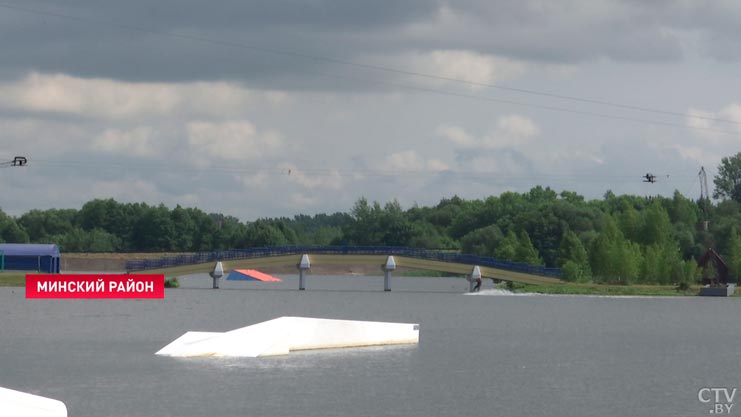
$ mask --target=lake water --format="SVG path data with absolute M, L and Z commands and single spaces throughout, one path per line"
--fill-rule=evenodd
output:
M 393 277 L 392 292 L 383 292 L 383 277 L 308 277 L 306 291 L 298 291 L 298 277 L 285 275 L 283 283 L 224 282 L 214 291 L 207 276 L 183 278 L 183 288 L 167 290 L 165 300 L 26 300 L 23 288 L 0 288 L 0 386 L 35 393 L 66 402 L 71 417 L 310 416 L 697 416 L 708 415 L 714 405 L 697 400 L 700 388 L 741 388 L 741 300 L 698 298 L 619 298 L 568 296 L 515 296 L 489 289 L 478 295 L 463 295 L 468 284 L 463 279 Z M 226 331 L 285 315 L 346 319 L 420 323 L 420 345 L 302 352 L 279 357 L 224 359 L 215 358 L 183 359 L 154 356 L 154 352 L 189 330 Z M 741 415 L 741 405 L 735 404 L 729 415 Z M 741 404 L 741 391 L 734 401 Z

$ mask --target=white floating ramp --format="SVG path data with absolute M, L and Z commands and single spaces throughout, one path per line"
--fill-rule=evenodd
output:
M 0 408 L 3 416 L 12 417 L 67 417 L 67 410 L 65 404 L 60 401 L 23 392 L 0 387 Z
M 159 355 L 177 357 L 225 356 L 234 357 L 256 357 L 288 354 L 290 351 L 402 344 L 417 344 L 419 340 L 419 324 L 340 320 L 299 317 L 281 317 L 275 319 L 223 333 L 205 332 L 188 332 L 155 353 Z

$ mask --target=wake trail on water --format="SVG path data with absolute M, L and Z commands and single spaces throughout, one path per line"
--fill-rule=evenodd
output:
M 495 288 L 496 289 L 485 289 L 478 292 L 473 292 L 465 293 L 465 295 L 471 295 L 492 296 L 528 296 L 541 295 L 534 293 L 516 293 L 508 290 Z
M 584 294 L 552 294 L 530 293 L 517 293 L 504 289 L 495 288 L 493 289 L 487 289 L 476 292 L 468 292 L 463 294 L 466 295 L 495 296 L 528 296 L 551 297 L 557 297 L 570 298 L 574 297 L 583 298 L 622 299 L 682 299 L 687 297 L 676 296 L 672 297 L 662 296 L 628 295 L 606 295 Z

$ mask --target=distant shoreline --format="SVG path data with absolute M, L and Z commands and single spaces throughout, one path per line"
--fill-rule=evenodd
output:
M 671 297 L 696 296 L 700 289 L 699 285 L 690 287 L 688 291 L 678 291 L 674 286 L 629 285 L 623 286 L 586 283 L 570 283 L 566 283 L 546 286 L 520 284 L 516 283 L 509 287 L 499 284 L 498 288 L 506 289 L 519 294 L 584 295 L 611 296 L 652 296 Z M 348 271 L 348 267 L 342 266 L 334 266 L 330 268 L 326 267 L 315 271 L 312 267 L 312 273 L 316 275 L 354 275 L 373 276 L 381 275 L 380 271 L 376 271 L 369 268 L 365 271 L 357 271 L 362 268 L 353 268 L 353 271 Z M 25 287 L 25 278 L 26 272 L 18 271 L 0 272 L 0 287 Z M 427 276 L 421 271 L 396 271 L 396 277 L 418 277 Z M 282 274 L 292 274 L 296 271 L 266 271 L 267 273 Z M 737 291 L 734 297 L 741 297 L 741 293 Z M 430 272 L 431 278 L 440 276 Z M 77 273 L 85 270 L 76 270 Z M 112 270 L 109 272 L 121 272 Z M 105 272 L 100 270 L 96 272 Z
M 565 283 L 546 286 L 524 284 L 515 284 L 509 289 L 516 293 L 556 294 L 567 295 L 589 295 L 612 296 L 664 296 L 668 297 L 677 296 L 696 296 L 699 292 L 701 287 L 698 285 L 691 286 L 688 290 L 684 291 L 677 290 L 676 286 L 662 285 L 608 285 L 589 283 Z M 740 296 L 739 292 L 735 293 L 734 297 Z
M 607 285 L 588 283 L 573 283 L 565 282 L 557 285 L 532 285 L 515 283 L 509 289 L 516 293 L 626 296 L 693 296 L 699 293 L 700 286 L 696 285 L 685 291 L 679 291 L 673 286 L 649 285 Z M 87 271 L 106 272 L 120 272 L 126 270 L 125 265 L 127 260 L 159 258 L 166 256 L 172 256 L 189 253 L 62 253 L 61 270 L 66 271 L 83 272 Z M 312 268 L 312 274 L 319 275 L 362 275 L 371 276 L 382 275 L 382 269 L 366 265 L 317 265 Z M 2 272 L 0 276 L 0 286 L 25 286 L 25 272 Z M 435 272 L 399 269 L 394 274 L 399 277 L 410 276 L 429 276 L 436 277 L 441 275 Z M 290 274 L 299 273 L 293 268 L 287 267 L 264 268 L 265 273 L 280 274 Z M 741 296 L 738 291 L 735 296 Z

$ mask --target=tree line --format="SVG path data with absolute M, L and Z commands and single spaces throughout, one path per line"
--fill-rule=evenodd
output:
M 349 212 L 295 216 L 291 218 L 265 218 L 245 223 L 232 216 L 205 212 L 197 208 L 155 206 L 142 203 L 123 203 L 110 199 L 98 199 L 87 202 L 79 209 L 31 210 L 16 218 L 0 212 L 0 241 L 23 243 L 57 243 L 63 252 L 177 252 L 206 251 L 265 246 L 303 245 L 378 245 L 450 250 L 532 264 L 561 267 L 567 280 L 606 283 L 682 284 L 696 281 L 703 272 L 698 270 L 696 259 L 711 247 L 725 257 L 734 279 L 741 275 L 741 153 L 731 158 L 723 158 L 715 184 L 717 201 L 688 199 L 676 190 L 672 197 L 642 197 L 606 192 L 602 199 L 589 200 L 571 191 L 558 192 L 538 186 L 525 193 L 508 192 L 482 199 L 445 198 L 434 206 L 403 209 L 397 201 L 382 203 L 359 199 Z

